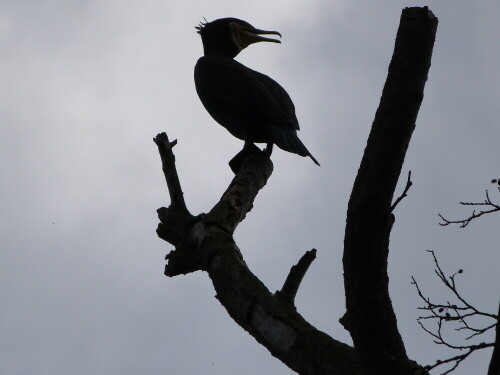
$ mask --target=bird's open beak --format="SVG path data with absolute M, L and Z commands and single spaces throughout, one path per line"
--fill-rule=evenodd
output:
M 276 31 L 269 31 L 252 28 L 241 28 L 239 31 L 239 35 L 241 42 L 245 44 L 245 47 L 253 43 L 262 42 L 264 41 L 267 42 L 281 43 L 281 41 L 276 39 L 260 36 L 263 35 L 276 35 L 282 37 L 280 33 Z

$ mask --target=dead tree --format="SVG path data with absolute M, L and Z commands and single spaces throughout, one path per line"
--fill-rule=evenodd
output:
M 388 289 L 387 263 L 390 233 L 395 219 L 392 212 L 398 201 L 393 203 L 394 193 L 422 100 L 425 83 L 428 75 L 438 20 L 426 7 L 403 9 L 395 44 L 395 48 L 380 102 L 348 205 L 343 258 L 346 300 L 346 312 L 340 321 L 352 336 L 354 346 L 347 345 L 316 329 L 299 314 L 294 305 L 294 299 L 303 275 L 314 258 L 315 251 L 308 252 L 292 269 L 281 291 L 273 294 L 248 268 L 233 237 L 236 227 L 253 207 L 255 198 L 272 173 L 273 163 L 263 155 L 248 156 L 220 200 L 208 213 L 195 216 L 188 212 L 175 166 L 175 159 L 172 149 L 176 142 L 170 142 L 163 132 L 155 138 L 160 153 L 170 195 L 171 205 L 158 210 L 160 221 L 157 231 L 158 236 L 176 247 L 168 254 L 165 274 L 170 277 L 201 270 L 207 272 L 217 293 L 216 297 L 234 321 L 247 331 L 274 356 L 300 374 L 379 374 L 390 375 L 423 374 L 427 371 L 408 357 L 397 324 Z

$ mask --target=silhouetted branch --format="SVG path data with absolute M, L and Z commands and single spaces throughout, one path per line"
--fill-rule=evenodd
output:
M 296 265 L 292 266 L 290 271 L 281 290 L 277 291 L 277 295 L 286 300 L 290 304 L 294 305 L 294 300 L 302 280 L 309 267 L 316 257 L 316 249 L 312 249 L 304 254 Z
M 395 217 L 391 212 L 397 203 L 392 204 L 395 190 L 424 95 L 424 89 L 430 67 L 438 20 L 427 8 L 404 8 L 397 34 L 394 50 L 380 101 L 349 201 L 345 234 L 343 260 L 346 298 L 346 313 L 340 321 L 351 335 L 355 348 L 359 351 L 366 373 L 390 375 L 414 373 L 409 367 L 409 361 L 398 327 L 389 293 L 387 267 L 390 234 Z
M 465 219 L 459 220 L 449 220 L 444 217 L 440 214 L 438 214 L 443 222 L 438 225 L 445 226 L 452 224 L 459 224 L 461 228 L 465 228 L 471 221 L 484 215 L 489 214 L 500 211 L 500 204 L 495 203 L 491 200 L 488 189 L 486 192 L 486 198 L 484 202 L 460 202 L 461 205 L 466 206 L 470 206 L 481 207 L 481 210 L 477 213 L 475 209 L 470 216 Z M 497 184 L 500 184 L 500 180 L 495 179 L 490 182 Z M 499 192 L 500 191 L 500 187 L 498 187 Z
M 159 134 L 153 139 L 158 147 L 162 163 L 162 167 L 170 195 L 171 205 L 187 212 L 187 210 L 182 191 L 180 182 L 175 165 L 175 157 L 171 149 L 177 144 L 177 140 L 170 142 L 166 133 L 163 132 Z
M 475 351 L 478 350 L 487 348 L 493 346 L 493 344 L 486 344 L 482 343 L 477 345 L 464 346 L 463 348 L 459 347 L 454 347 L 454 349 L 466 350 L 466 352 L 462 354 L 443 360 L 437 360 L 433 365 L 429 365 L 424 367 L 429 371 L 435 368 L 449 363 L 453 363 L 453 366 L 448 369 L 439 375 L 445 375 L 450 373 L 456 369 L 460 364 L 464 360 Z M 419 324 L 429 333 L 422 325 L 420 322 Z M 440 344 L 441 342 L 436 341 L 434 342 Z M 451 346 L 445 345 L 449 347 Z
M 217 298 L 235 322 L 248 332 L 275 356 L 292 369 L 301 374 L 325 375 L 334 373 L 340 375 L 361 375 L 359 361 L 353 348 L 334 339 L 310 325 L 296 310 L 287 298 L 281 298 L 271 293 L 265 286 L 248 268 L 239 249 L 234 240 L 233 233 L 237 226 L 253 207 L 253 203 L 260 189 L 264 187 L 273 170 L 272 161 L 262 153 L 252 153 L 243 156 L 238 164 L 237 172 L 220 200 L 208 213 L 195 216 L 183 209 L 177 209 L 173 203 L 167 208 L 163 207 L 158 210 L 160 221 L 157 231 L 159 237 L 174 245 L 175 249 L 166 256 L 165 274 L 170 277 L 201 270 L 207 272 L 214 286 Z M 164 132 L 154 139 L 159 149 L 170 195 L 177 203 L 182 198 L 172 151 L 172 146 Z M 295 270 L 290 272 L 291 285 L 285 288 L 285 295 L 294 296 L 294 288 L 298 288 L 301 277 L 314 257 L 315 249 L 306 253 Z M 315 350 L 319 344 L 322 350 Z
M 495 344 L 487 375 L 499 375 L 500 373 L 500 318 L 497 322 L 496 327 Z M 499 306 L 498 315 L 496 316 L 500 317 L 500 304 L 499 302 Z M 499 183 L 500 185 L 500 180 Z
M 407 193 L 412 185 L 413 184 L 411 180 L 411 171 L 408 172 L 407 182 L 402 194 L 400 195 L 392 205 L 391 208 L 391 212 L 393 212 L 396 207 L 407 195 Z
M 434 343 L 453 349 L 462 351 L 466 350 L 464 354 L 457 355 L 444 360 L 438 360 L 433 364 L 425 367 L 429 370 L 445 364 L 453 363 L 453 366 L 440 375 L 451 373 L 464 360 L 476 350 L 482 349 L 494 346 L 494 343 L 481 343 L 465 345 L 456 345 L 443 336 L 443 325 L 454 322 L 460 325 L 454 331 L 465 331 L 470 333 L 465 339 L 466 341 L 483 334 L 496 326 L 498 322 L 499 316 L 494 314 L 483 312 L 479 310 L 466 300 L 460 293 L 457 287 L 456 280 L 457 275 L 463 274 L 462 268 L 450 276 L 446 276 L 439 264 L 435 252 L 431 250 L 427 250 L 433 257 L 434 263 L 436 268 L 435 273 L 444 285 L 451 291 L 458 301 L 458 304 L 453 304 L 449 302 L 441 303 L 432 302 L 429 298 L 424 295 L 414 277 L 412 277 L 412 282 L 415 286 L 418 294 L 425 305 L 417 309 L 426 311 L 428 315 L 420 316 L 417 320 L 422 329 L 434 338 Z M 493 324 L 486 324 L 482 323 L 483 327 L 477 328 L 472 325 L 471 319 L 476 319 L 481 317 L 495 320 Z M 428 320 L 433 320 L 437 322 L 437 326 L 434 330 L 427 327 L 422 322 Z

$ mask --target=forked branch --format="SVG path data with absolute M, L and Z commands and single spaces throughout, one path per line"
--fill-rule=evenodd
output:
M 244 157 L 238 168 L 236 174 L 218 203 L 208 213 L 192 216 L 185 208 L 175 166 L 172 145 L 165 134 L 160 134 L 155 138 L 160 154 L 172 203 L 168 208 L 163 207 L 158 210 L 160 221 L 157 231 L 159 237 L 174 245 L 175 249 L 166 256 L 165 274 L 170 277 L 201 270 L 207 272 L 214 286 L 217 298 L 233 319 L 237 323 L 285 364 L 300 374 L 317 374 L 360 375 L 359 363 L 353 348 L 334 339 L 310 325 L 296 310 L 293 305 L 293 300 L 304 274 L 315 256 L 315 250 L 306 253 L 297 266 L 290 271 L 289 281 L 283 289 L 285 298 L 271 293 L 257 277 L 249 270 L 233 237 L 235 229 L 253 207 L 253 203 L 259 191 L 266 183 L 272 172 L 272 162 L 265 154 L 253 153 Z
M 446 219 L 442 214 L 438 214 L 442 221 L 439 225 L 443 226 L 447 226 L 451 224 L 459 224 L 460 228 L 464 228 L 473 220 L 485 215 L 500 211 L 500 204 L 495 202 L 490 198 L 490 194 L 488 190 L 485 191 L 486 199 L 482 202 L 460 202 L 461 205 L 466 206 L 471 206 L 475 207 L 479 209 L 479 211 L 473 210 L 471 214 L 467 218 L 459 220 L 450 220 Z M 500 180 L 496 179 L 492 179 L 491 183 L 500 185 Z M 500 191 L 500 186 L 496 188 Z
M 435 268 L 435 272 L 439 279 L 452 294 L 457 301 L 456 303 L 444 302 L 433 302 L 430 298 L 425 296 L 414 277 L 412 277 L 412 284 L 415 285 L 418 295 L 425 304 L 418 309 L 425 312 L 425 315 L 420 316 L 417 320 L 422 329 L 434 338 L 435 343 L 455 350 L 459 350 L 461 353 L 443 360 L 438 360 L 433 364 L 426 366 L 427 371 L 448 364 L 452 365 L 440 374 L 442 375 L 449 374 L 474 352 L 478 350 L 494 346 L 495 343 L 478 342 L 463 345 L 455 344 L 445 335 L 444 331 L 445 327 L 453 327 L 456 332 L 461 332 L 466 333 L 466 336 L 460 339 L 467 342 L 493 329 L 497 326 L 499 319 L 498 315 L 493 314 L 481 311 L 477 308 L 464 297 L 462 295 L 458 289 L 456 278 L 464 272 L 460 269 L 449 277 L 444 273 L 433 250 L 427 250 L 433 257 Z M 431 328 L 423 323 L 427 321 L 435 321 L 435 326 Z

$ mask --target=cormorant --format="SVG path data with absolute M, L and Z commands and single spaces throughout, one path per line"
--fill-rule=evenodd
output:
M 250 44 L 262 41 L 280 43 L 279 40 L 260 36 L 269 34 L 281 36 L 278 31 L 268 31 L 257 29 L 245 21 L 234 18 L 224 18 L 209 22 L 201 23 L 196 28 L 201 36 L 205 55 L 199 59 L 195 67 L 194 75 L 196 88 L 199 98 L 213 119 L 223 126 L 234 136 L 245 141 L 244 149 L 254 147 L 253 143 L 267 143 L 266 153 L 270 156 L 273 144 L 284 150 L 303 156 L 308 156 L 318 165 L 317 161 L 311 154 L 297 136 L 299 125 L 295 112 L 295 107 L 287 92 L 275 81 L 269 77 L 245 66 L 233 59 Z

